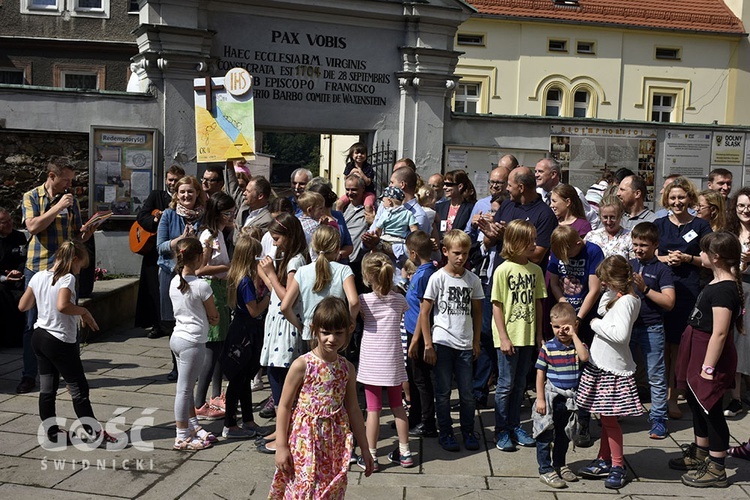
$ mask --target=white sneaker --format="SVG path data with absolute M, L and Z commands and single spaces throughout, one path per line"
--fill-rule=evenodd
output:
M 251 385 L 251 389 L 253 392 L 263 390 L 264 388 L 264 384 L 262 380 L 260 379 L 256 379 L 252 381 Z

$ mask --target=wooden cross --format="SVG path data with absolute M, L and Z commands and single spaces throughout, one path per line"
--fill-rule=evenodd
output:
M 223 90 L 225 87 L 221 84 L 214 84 L 210 76 L 205 76 L 205 85 L 201 86 L 194 87 L 195 90 L 205 91 L 206 95 L 206 109 L 211 113 L 213 106 L 213 90 Z

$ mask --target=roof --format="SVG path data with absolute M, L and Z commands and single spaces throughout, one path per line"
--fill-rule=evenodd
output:
M 507 18 L 577 22 L 586 24 L 609 25 L 628 27 L 714 33 L 744 35 L 745 30 L 741 20 L 720 0 L 579 0 L 559 1 L 547 0 L 468 0 L 477 10 L 479 15 L 496 16 Z

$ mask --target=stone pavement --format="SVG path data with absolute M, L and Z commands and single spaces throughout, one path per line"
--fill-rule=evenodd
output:
M 127 423 L 117 427 L 128 431 L 132 445 L 121 451 L 68 449 L 61 451 L 44 450 L 38 442 L 37 392 L 15 395 L 21 367 L 20 349 L 0 350 L 0 498 L 26 499 L 139 498 L 163 499 L 174 498 L 266 498 L 274 469 L 273 456 L 258 454 L 252 441 L 221 441 L 211 449 L 198 452 L 178 452 L 171 449 L 174 438 L 173 409 L 174 384 L 164 378 L 171 366 L 167 339 L 149 340 L 141 329 L 120 329 L 99 337 L 95 342 L 82 347 L 82 357 L 92 390 L 91 397 L 96 415 L 101 421 L 112 421 L 116 413 Z M 750 498 L 750 464 L 733 458 L 727 460 L 730 488 L 700 491 L 681 485 L 680 474 L 667 468 L 667 459 L 678 453 L 680 443 L 690 442 L 690 420 L 670 421 L 671 436 L 662 442 L 648 439 L 646 417 L 623 419 L 625 453 L 632 481 L 619 491 L 606 490 L 601 481 L 582 480 L 563 490 L 553 490 L 539 483 L 534 448 L 524 448 L 514 453 L 499 452 L 492 441 L 493 410 L 479 410 L 476 419 L 477 429 L 483 430 L 484 438 L 481 451 L 449 453 L 439 447 L 436 439 L 412 439 L 412 449 L 416 456 L 416 467 L 406 470 L 388 463 L 386 456 L 396 443 L 395 434 L 388 424 L 389 415 L 384 411 L 379 450 L 380 471 L 367 479 L 355 465 L 351 468 L 347 498 L 356 499 L 571 499 L 596 500 L 600 498 Z M 592 448 L 572 450 L 567 457 L 573 471 L 595 457 L 598 441 Z M 750 436 L 750 417 L 730 421 L 733 443 Z M 58 416 L 72 419 L 74 415 L 67 392 L 61 389 L 58 402 Z M 205 426 L 220 435 L 222 421 Z M 253 394 L 259 400 L 268 396 L 268 390 Z M 600 429 L 592 422 L 592 431 L 597 437 Z M 259 423 L 273 426 L 273 422 L 256 419 Z M 528 420 L 528 404 L 521 415 Z M 153 450 L 142 449 L 152 443 Z

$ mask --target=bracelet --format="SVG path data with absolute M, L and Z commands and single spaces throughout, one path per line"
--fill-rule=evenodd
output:
M 690 263 L 693 264 L 694 262 L 694 255 L 691 255 L 691 258 Z
M 642 292 L 644 296 L 647 296 L 650 291 L 651 291 L 651 287 L 647 285 L 643 292 Z

